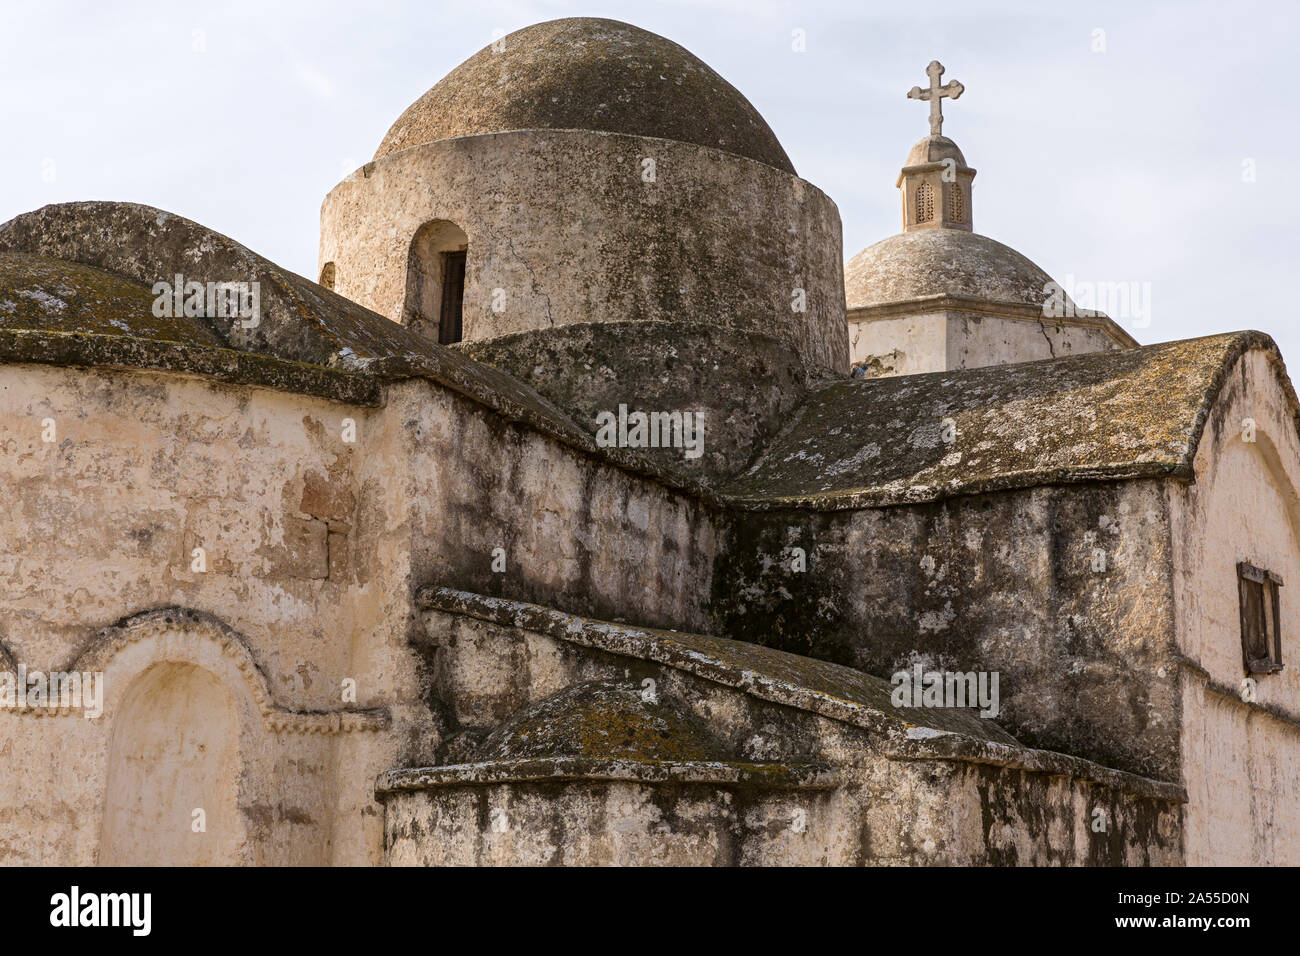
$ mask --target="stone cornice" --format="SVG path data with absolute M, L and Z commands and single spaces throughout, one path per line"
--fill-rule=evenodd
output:
M 511 783 L 577 781 L 691 784 L 758 788 L 768 790 L 834 790 L 842 781 L 829 765 L 823 763 L 676 761 L 578 758 L 565 758 L 506 760 L 468 764 L 388 770 L 378 776 L 375 787 L 376 797 L 442 787 L 475 786 Z
M 904 180 L 908 176 L 922 173 L 948 169 L 951 163 L 943 161 L 932 162 L 902 167 L 896 181 L 896 187 L 901 187 Z M 965 166 L 953 166 L 957 174 L 965 175 L 972 178 L 976 175 L 977 169 Z
M 248 351 L 105 334 L 16 329 L 0 329 L 0 364 L 30 364 L 152 371 L 199 377 L 233 385 L 254 386 L 312 396 L 348 404 L 374 407 L 383 403 L 381 386 L 373 377 L 356 372 L 291 361 Z
M 946 310 L 967 312 L 1042 324 L 1047 322 L 1064 327 L 1092 328 L 1104 332 L 1123 348 L 1138 348 L 1141 344 L 1105 313 L 1094 311 L 1067 317 L 1044 316 L 1042 306 L 1024 302 L 991 300 L 963 294 L 942 293 L 933 295 L 848 308 L 846 315 L 848 322 L 904 317 L 922 312 Z

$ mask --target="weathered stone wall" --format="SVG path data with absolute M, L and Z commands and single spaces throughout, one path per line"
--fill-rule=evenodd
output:
M 411 569 L 416 580 L 563 608 L 572 612 L 671 627 L 700 629 L 706 619 L 716 547 L 715 517 L 706 504 L 651 480 L 631 474 L 489 414 L 469 399 L 415 380 L 389 391 L 389 418 L 402 424 L 400 459 L 409 463 Z
M 572 779 L 436 786 L 393 794 L 384 800 L 389 865 L 556 865 L 961 866 L 1016 865 L 1179 866 L 1179 805 L 1114 788 L 988 765 L 940 761 L 901 762 L 877 757 L 836 791 L 757 788 L 719 784 L 665 785 L 628 780 Z M 1106 814 L 1108 832 L 1093 832 L 1098 810 Z
M 998 720 L 1024 742 L 1163 779 L 1176 778 L 1178 736 L 1168 522 L 1164 493 L 1158 481 L 1079 485 L 956 498 L 928 504 L 853 511 L 757 512 L 733 516 L 714 576 L 715 632 L 856 667 L 884 677 L 919 663 L 938 670 L 999 672 L 1002 707 Z M 807 554 L 807 571 L 793 572 L 793 547 Z M 1105 553 L 1105 571 L 1094 570 L 1097 548 Z
M 767 333 L 794 348 L 809 363 L 846 371 L 848 351 L 845 327 L 841 227 L 835 204 L 812 184 L 770 166 L 725 152 L 664 139 L 579 131 L 532 130 L 456 138 L 405 149 L 366 165 L 334 188 L 322 205 L 320 264 L 335 263 L 335 291 L 398 322 L 402 319 L 411 241 L 421 227 L 434 220 L 451 221 L 469 236 L 464 303 L 464 338 L 471 340 L 580 322 L 655 320 L 696 321 Z M 795 311 L 796 289 L 805 290 L 806 311 Z M 654 159 L 654 182 L 644 181 L 645 159 Z
M 849 310 L 850 363 L 866 365 L 867 377 L 915 374 L 1040 360 L 1114 349 L 1121 346 L 1101 325 L 1085 325 L 1028 315 L 1001 315 L 957 309 L 928 308 L 918 302 L 915 312 L 892 310 L 904 314 L 870 314 L 871 310 Z
M 1174 542 L 1176 612 L 1180 651 L 1185 658 L 1182 694 L 1183 778 L 1188 791 L 1186 850 L 1190 864 L 1243 865 L 1295 865 L 1300 862 L 1300 802 L 1300 766 L 1293 757 L 1300 742 L 1300 680 L 1295 641 L 1300 612 L 1300 438 L 1294 409 L 1279 380 L 1281 361 L 1269 353 L 1253 350 L 1240 357 L 1227 375 L 1197 451 L 1195 484 L 1170 487 Z M 1285 582 L 1280 591 L 1283 671 L 1255 676 L 1254 702 L 1243 701 L 1243 669 L 1237 563 L 1242 561 L 1274 572 Z M 1254 441 L 1247 441 L 1246 419 L 1254 421 Z
M 947 368 L 968 368 L 1065 357 L 1070 355 L 1104 351 L 1121 347 L 1105 326 L 1080 324 L 1038 316 L 999 316 L 954 309 L 947 314 Z
M 851 312 L 848 324 L 850 344 L 850 364 L 864 368 L 867 378 L 895 375 L 907 375 L 944 370 L 947 362 L 947 325 L 944 312 L 919 310 L 913 315 L 854 321 Z
M 292 710 L 273 698 L 270 685 L 246 639 L 207 616 L 173 610 L 154 612 L 96 635 L 71 666 L 104 675 L 103 716 L 87 720 L 79 710 L 0 709 L 3 797 L 0 807 L 0 863 L 49 865 L 214 864 L 303 865 L 375 863 L 378 819 L 371 792 L 356 779 L 395 757 L 383 712 L 310 714 Z M 203 810 L 203 832 L 194 832 L 194 810 Z
M 375 863 L 383 843 L 369 782 L 382 768 L 429 760 L 440 741 L 419 656 L 409 648 L 413 586 L 432 580 L 684 627 L 702 620 L 715 548 L 711 521 L 698 504 L 506 421 L 469 400 L 421 378 L 391 384 L 384 410 L 154 372 L 0 365 L 0 439 L 12 505 L 0 517 L 0 572 L 9 584 L 0 599 L 0 643 L 5 669 L 84 669 L 93 651 L 109 682 L 105 714 L 96 720 L 1 710 L 0 857 L 23 862 L 95 862 L 110 790 L 169 789 L 152 777 L 113 784 L 107 767 L 148 758 L 164 773 L 204 766 L 195 753 L 171 752 L 147 711 L 118 727 L 118 709 L 134 686 L 200 687 L 194 711 L 161 710 L 204 726 L 238 728 L 211 745 L 230 755 L 204 779 L 219 781 L 238 768 L 228 801 L 236 813 L 209 816 L 210 858 L 271 863 Z M 209 859 L 166 841 L 142 845 L 129 834 L 111 845 L 136 847 L 129 859 Z M 156 608 L 186 608 L 212 617 L 196 622 L 179 610 L 175 626 L 128 618 Z M 505 571 L 492 572 L 492 547 L 505 547 Z M 343 703 L 343 679 L 356 681 L 356 703 Z M 193 550 L 205 550 L 206 571 L 192 571 Z M 43 420 L 54 419 L 55 441 L 42 442 Z M 355 443 L 343 440 L 348 419 L 355 423 Z M 95 634 L 123 620 L 108 638 Z
M 445 763 L 466 731 L 486 731 L 526 704 L 581 679 L 655 677 L 662 691 L 709 726 L 737 761 L 821 761 L 850 769 L 833 801 L 819 788 L 761 788 L 752 802 L 733 783 L 691 783 L 672 812 L 706 823 L 692 852 L 732 861 L 771 859 L 773 826 L 805 789 L 812 843 L 781 853 L 803 861 L 1170 862 L 1179 838 L 1173 805 L 1155 808 L 1067 770 L 988 768 L 998 761 L 881 749 L 860 727 L 766 702 L 659 665 L 569 652 L 517 632 L 449 618 L 443 626 L 467 652 L 457 660 L 425 640 L 413 606 L 416 585 L 442 584 L 640 624 L 715 631 L 883 675 L 909 666 L 1000 671 L 1001 722 L 1027 743 L 1187 785 L 1189 858 L 1289 861 L 1296 687 L 1292 669 L 1261 679 L 1257 706 L 1233 699 L 1240 673 L 1235 561 L 1248 560 L 1300 581 L 1295 482 L 1300 445 L 1289 397 L 1273 374 L 1271 353 L 1252 350 L 1233 370 L 1198 454 L 1196 486 L 1149 479 L 1038 488 L 886 508 L 836 511 L 727 511 L 513 423 L 465 396 L 419 377 L 388 383 L 383 409 L 167 373 L 26 365 L 0 366 L 0 439 L 13 505 L 0 519 L 0 643 L 4 668 L 103 670 L 109 684 L 103 718 L 0 710 L 0 856 L 19 862 L 378 862 L 382 852 L 380 811 L 368 784 L 381 769 Z M 659 781 L 584 782 L 556 803 L 593 828 L 669 805 Z M 184 823 L 197 800 L 209 811 L 207 842 L 154 843 L 144 834 Z M 484 861 L 511 856 L 475 828 L 446 852 Z M 446 785 L 447 814 L 482 804 L 481 787 Z M 137 794 L 150 794 L 153 828 L 135 829 L 121 809 Z M 1101 844 L 1086 825 L 1098 805 L 1123 825 Z M 619 858 L 612 842 L 574 844 L 598 863 Z M 412 797 L 409 821 L 436 810 L 441 796 Z M 177 744 L 161 731 L 180 721 L 200 729 Z M 1240 442 L 1239 422 L 1257 419 L 1257 442 Z M 357 680 L 357 704 L 341 703 L 343 678 Z M 807 572 L 790 570 L 792 547 L 807 550 Z M 1045 846 L 1025 839 L 1047 820 L 1053 837 Z M 518 859 L 541 860 L 555 844 L 543 840 Z M 207 571 L 192 571 L 193 548 L 205 548 Z M 356 422 L 356 443 L 343 441 L 344 418 Z M 40 439 L 53 418 L 55 441 Z
M 95 630 L 149 609 L 173 606 L 207 612 L 229 629 L 255 673 L 242 683 L 264 684 L 269 710 L 251 711 L 246 690 L 223 683 L 241 715 L 237 801 L 242 836 L 229 841 L 242 860 L 372 862 L 379 840 L 372 800 L 350 780 L 400 757 L 388 735 L 378 735 L 359 751 L 339 741 L 351 732 L 327 724 L 306 737 L 272 727 L 281 715 L 393 706 L 403 721 L 402 685 L 413 686 L 414 667 L 402 660 L 409 614 L 407 554 L 398 535 L 404 506 L 386 480 L 385 456 L 363 442 L 386 427 L 374 410 L 283 393 L 153 373 L 7 365 L 0 368 L 0 437 L 11 504 L 0 517 L 0 573 L 8 583 L 0 599 L 0 637 L 16 664 L 43 671 L 73 667 L 96 648 Z M 99 720 L 8 713 L 2 842 L 22 860 L 91 863 L 100 828 L 108 750 L 118 732 L 112 707 L 155 662 L 203 668 L 201 627 L 177 625 L 178 637 L 150 639 L 157 655 L 129 666 L 112 654 L 105 657 L 109 708 Z M 363 441 L 351 446 L 341 440 L 342 419 L 351 417 Z M 356 705 L 343 705 L 341 683 L 346 676 L 357 681 Z M 206 572 L 193 570 L 195 548 L 205 550 Z M 42 442 L 45 419 L 53 419 L 54 441 Z M 125 641 L 123 653 L 138 655 L 143 643 Z M 50 818 L 52 831 L 33 826 L 33 819 Z M 220 840 L 215 820 L 208 838 Z

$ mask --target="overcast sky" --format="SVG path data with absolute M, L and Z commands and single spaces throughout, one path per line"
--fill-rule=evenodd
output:
M 0 130 L 0 221 L 51 202 L 92 199 L 133 201 L 160 207 L 213 227 L 288 268 L 315 278 L 319 203 L 337 181 L 370 158 L 386 130 L 409 103 L 500 31 L 564 16 L 604 16 L 631 22 L 685 45 L 744 93 L 773 127 L 799 172 L 838 202 L 846 256 L 900 229 L 895 176 L 911 144 L 927 133 L 926 105 L 904 98 L 935 57 L 967 88 L 959 102 L 945 105 L 945 129 L 978 172 L 972 197 L 975 229 L 1019 249 L 1061 281 L 1150 283 L 1150 326 L 1123 322 L 1143 344 L 1247 327 L 1270 332 L 1300 368 L 1300 336 L 1293 299 L 1277 289 L 1281 277 L 1300 274 L 1300 185 L 1297 181 L 1300 3 L 1059 3 L 1046 0 L 786 3 L 763 0 L 675 0 L 628 2 L 378 2 L 81 3 L 0 1 Z M 806 51 L 793 50 L 795 30 L 805 31 Z

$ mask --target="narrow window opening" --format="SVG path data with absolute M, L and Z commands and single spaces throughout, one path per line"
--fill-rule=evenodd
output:
M 1282 669 L 1280 624 L 1280 588 L 1283 582 L 1275 573 L 1240 562 L 1238 568 L 1243 663 L 1247 673 L 1272 673 Z
M 949 217 L 952 222 L 961 224 L 964 220 L 964 198 L 962 188 L 959 183 L 954 183 L 951 187 L 949 204 L 950 208 Z
M 464 302 L 468 275 L 468 239 L 466 233 L 454 223 L 444 220 L 434 220 L 417 229 L 411 242 L 408 260 L 406 292 L 401 311 L 401 323 L 416 332 L 441 344 L 451 344 L 465 339 L 467 317 L 472 329 L 473 316 L 464 316 Z
M 443 280 L 439 330 L 439 344 L 451 344 L 462 340 L 462 317 L 465 271 L 467 254 L 465 250 L 443 252 Z

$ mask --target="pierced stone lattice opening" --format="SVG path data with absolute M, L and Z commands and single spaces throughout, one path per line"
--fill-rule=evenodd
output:
M 917 188 L 916 201 L 917 222 L 924 222 L 932 221 L 934 217 L 934 192 L 932 186 L 928 183 L 923 183 Z
M 960 184 L 953 184 L 949 196 L 949 218 L 952 222 L 961 223 L 965 221 L 965 206 L 963 190 Z

